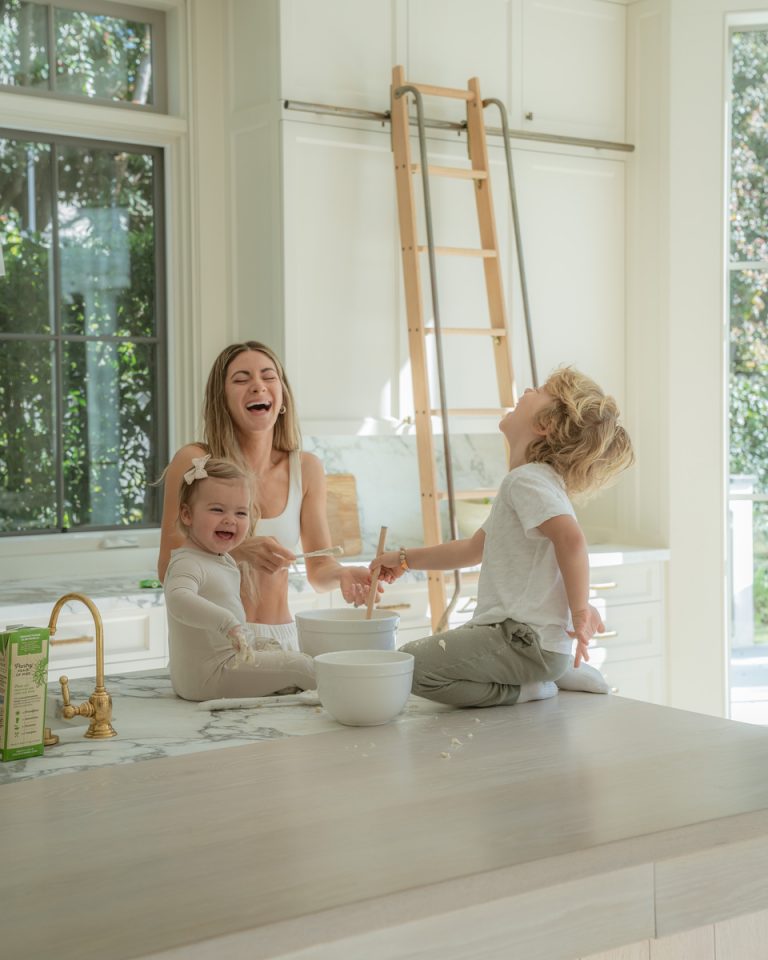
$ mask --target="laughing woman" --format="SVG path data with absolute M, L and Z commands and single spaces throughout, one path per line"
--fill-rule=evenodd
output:
M 326 511 L 326 484 L 322 464 L 314 455 L 300 451 L 300 436 L 292 392 L 281 364 L 274 352 L 260 342 L 250 341 L 227 346 L 213 363 L 206 387 L 203 413 L 204 440 L 179 449 L 165 474 L 165 489 L 158 572 L 163 580 L 172 550 L 180 546 L 182 539 L 175 526 L 179 512 L 178 490 L 192 459 L 207 455 L 232 461 L 244 467 L 256 480 L 256 500 L 261 516 L 256 533 L 231 553 L 235 560 L 250 567 L 253 590 L 244 589 L 243 604 L 248 621 L 259 625 L 259 634 L 277 640 L 285 651 L 298 650 L 296 630 L 288 605 L 288 571 L 300 542 L 305 553 L 332 546 Z M 370 588 L 371 574 L 367 568 L 343 566 L 328 556 L 306 559 L 307 577 L 314 589 L 321 592 L 339 587 L 348 603 L 362 604 Z

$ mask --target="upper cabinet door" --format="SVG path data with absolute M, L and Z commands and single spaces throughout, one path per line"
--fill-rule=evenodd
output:
M 281 25 L 282 98 L 367 110 L 384 111 L 388 109 L 392 67 L 396 62 L 395 48 L 396 0 L 280 0 Z
M 466 88 L 469 78 L 478 77 L 483 97 L 497 97 L 506 103 L 509 93 L 509 62 L 513 0 L 473 0 L 472 4 L 464 0 L 408 0 L 408 53 L 406 73 L 408 81 L 457 88 Z M 429 118 L 456 120 L 466 119 L 465 103 L 457 100 L 427 97 L 425 101 L 425 113 Z M 488 123 L 497 124 L 498 118 L 492 118 Z
M 283 121 L 284 176 L 284 221 L 285 357 L 305 433 L 360 433 L 397 420 L 400 407 L 399 296 L 400 265 L 392 155 L 388 131 L 367 132 L 299 122 Z
M 515 113 L 520 112 L 521 129 L 588 138 L 621 141 L 625 138 L 625 8 L 621 5 L 603 0 L 522 0 L 518 25 L 513 42 L 514 58 L 512 64 Z

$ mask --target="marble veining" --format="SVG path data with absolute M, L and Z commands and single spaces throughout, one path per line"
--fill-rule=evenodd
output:
M 113 699 L 113 724 L 119 736 L 105 741 L 86 740 L 83 735 L 89 721 L 78 717 L 69 722 L 61 717 L 57 683 L 49 686 L 48 723 L 60 738 L 60 744 L 46 749 L 44 756 L 0 764 L 0 785 L 25 780 L 165 757 L 171 757 L 262 741 L 344 729 L 319 706 L 292 703 L 216 711 L 207 711 L 198 704 L 180 699 L 173 692 L 167 670 L 107 676 L 106 686 Z M 393 723 L 409 722 L 421 718 L 432 718 L 449 709 L 412 696 L 403 712 Z M 77 679 L 69 682 L 72 702 L 85 701 L 93 690 L 93 679 Z M 361 745 L 375 739 L 375 728 L 360 728 Z

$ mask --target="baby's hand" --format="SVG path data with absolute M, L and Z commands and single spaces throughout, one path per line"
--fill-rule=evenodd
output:
M 238 624 L 228 630 L 227 635 L 231 642 L 236 655 L 233 665 L 235 669 L 242 663 L 252 663 L 254 659 L 253 651 L 249 643 L 245 629 L 242 625 Z

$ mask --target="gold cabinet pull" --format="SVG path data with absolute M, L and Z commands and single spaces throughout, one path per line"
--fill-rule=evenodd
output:
M 592 584 L 589 585 L 589 589 L 597 591 L 604 590 L 609 590 L 614 589 L 618 586 L 617 582 L 613 581 L 608 581 L 608 582 Z
M 58 639 L 50 638 L 49 643 L 50 646 L 57 645 L 63 645 L 81 643 L 92 643 L 95 641 L 95 637 L 86 635 L 75 637 Z
M 614 638 L 618 636 L 619 632 L 616 630 L 609 630 L 594 635 L 593 639 L 603 639 Z
M 382 610 L 393 610 L 410 609 L 412 605 L 410 602 L 401 602 L 403 603 L 387 604 L 377 604 L 375 609 Z

